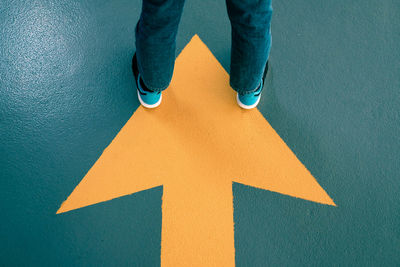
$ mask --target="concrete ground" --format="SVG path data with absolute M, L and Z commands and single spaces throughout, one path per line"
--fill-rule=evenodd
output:
M 258 109 L 335 202 L 337 208 L 233 183 L 236 266 L 400 266 L 400 107 L 400 3 L 395 0 L 315 1 L 288 1 L 273 1 L 271 72 Z M 134 82 L 130 69 L 131 57 L 134 51 L 134 26 L 140 14 L 141 1 L 3 1 L 0 5 L 0 160 L 1 189 L 0 265 L 9 266 L 92 266 L 101 265 L 160 266 L 162 186 L 59 215 L 56 212 L 138 107 Z M 225 69 L 229 72 L 230 50 L 230 28 L 224 1 L 203 1 L 187 0 L 177 39 L 177 55 L 184 48 L 194 34 L 198 34 Z

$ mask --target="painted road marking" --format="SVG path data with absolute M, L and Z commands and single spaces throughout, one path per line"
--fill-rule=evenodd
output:
M 177 59 L 173 78 L 169 87 L 164 93 L 163 102 L 158 108 L 151 110 L 139 107 L 68 198 L 62 204 L 57 213 L 62 213 L 144 190 L 163 185 L 161 260 L 162 266 L 235 266 L 232 181 L 311 201 L 335 206 L 333 201 L 260 113 L 257 109 L 243 110 L 236 105 L 235 92 L 229 87 L 229 76 L 199 37 L 195 35 Z

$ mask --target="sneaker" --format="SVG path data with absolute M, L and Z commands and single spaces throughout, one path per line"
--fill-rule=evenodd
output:
M 162 92 L 156 92 L 151 90 L 147 88 L 142 79 L 139 72 L 138 67 L 136 53 L 135 53 L 132 60 L 132 70 L 134 75 L 137 88 L 137 92 L 138 98 L 141 104 L 142 105 L 147 108 L 154 108 L 160 105 L 162 98 Z
M 257 106 L 260 100 L 261 96 L 261 92 L 263 88 L 265 80 L 266 75 L 268 71 L 268 61 L 267 61 L 263 76 L 259 86 L 257 90 L 251 93 L 243 94 L 237 93 L 237 102 L 240 107 L 246 109 L 251 109 Z

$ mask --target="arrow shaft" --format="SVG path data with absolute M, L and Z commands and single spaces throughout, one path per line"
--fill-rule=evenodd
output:
M 163 267 L 170 266 L 235 266 L 235 260 L 234 238 L 233 215 L 232 183 L 221 183 L 215 187 L 205 186 L 164 186 L 162 210 L 162 227 L 161 264 Z

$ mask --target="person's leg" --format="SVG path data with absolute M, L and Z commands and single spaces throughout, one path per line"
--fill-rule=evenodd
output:
M 231 24 L 232 34 L 231 54 L 230 75 L 230 86 L 239 93 L 244 94 L 253 92 L 257 90 L 261 80 L 267 60 L 268 60 L 271 46 L 271 29 L 272 7 L 272 0 L 226 0 L 227 10 Z
M 136 52 L 138 63 L 138 68 L 142 79 L 147 88 L 154 91 L 161 91 L 167 88 L 171 81 L 175 63 L 176 41 L 176 36 L 185 0 L 143 0 L 142 5 L 142 10 L 141 15 L 135 27 L 136 47 Z

